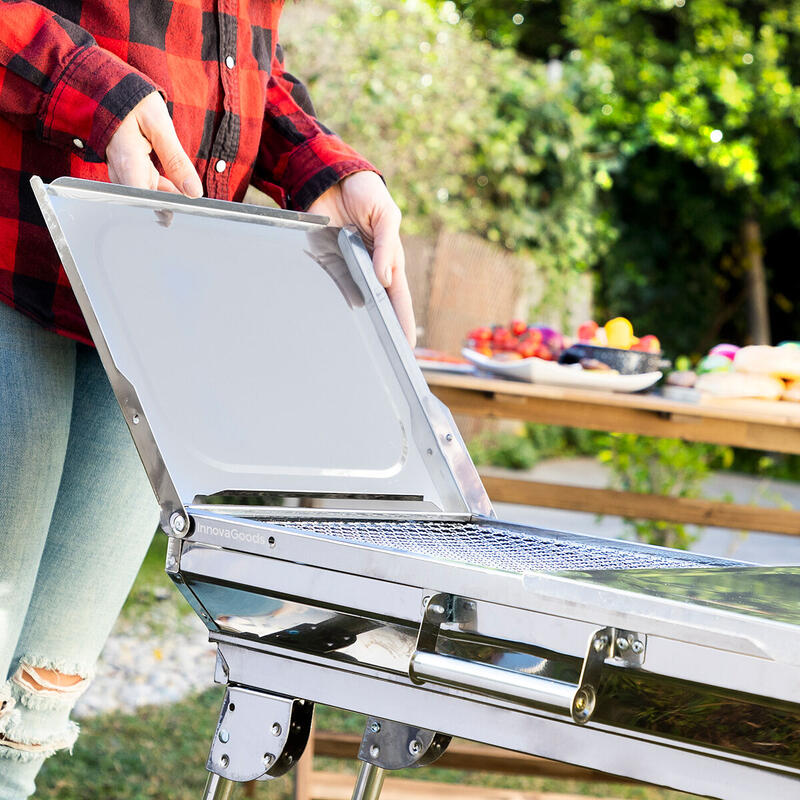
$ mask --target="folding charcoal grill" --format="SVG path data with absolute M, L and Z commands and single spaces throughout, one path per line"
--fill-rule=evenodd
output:
M 765 568 L 627 543 L 498 522 L 449 412 L 429 392 L 358 235 L 313 216 L 63 179 L 46 185 L 34 177 L 34 189 L 161 507 L 161 525 L 170 538 L 166 571 L 206 625 L 218 649 L 216 680 L 228 686 L 209 754 L 206 800 L 228 798 L 235 782 L 274 778 L 288 771 L 304 750 L 315 701 L 369 715 L 360 752 L 362 767 L 353 796 L 375 799 L 385 770 L 431 763 L 455 735 L 715 798 L 797 798 L 800 784 L 800 568 Z

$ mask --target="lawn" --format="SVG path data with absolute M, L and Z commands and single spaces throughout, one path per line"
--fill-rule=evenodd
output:
M 135 715 L 111 714 L 86 721 L 72 756 L 62 752 L 48 761 L 39 777 L 38 800 L 200 800 L 206 777 L 204 766 L 222 695 L 222 688 L 215 688 L 168 707 L 144 707 Z M 475 785 L 643 800 L 687 800 L 690 795 L 639 786 L 593 783 L 466 772 L 429 768 L 396 772 L 397 777 L 444 781 L 465 785 Z M 354 732 L 363 730 L 363 717 L 329 708 L 318 708 L 317 722 L 321 729 Z M 291 796 L 293 781 L 291 774 L 275 781 L 257 784 L 254 797 L 264 800 L 286 800 Z M 356 773 L 357 763 L 328 759 L 315 759 L 315 769 Z

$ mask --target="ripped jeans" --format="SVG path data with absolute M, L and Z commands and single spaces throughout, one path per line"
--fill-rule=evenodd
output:
M 88 685 L 98 656 L 123 603 L 150 542 L 158 517 L 155 500 L 98 356 L 93 349 L 44 330 L 37 324 L 0 302 L 0 800 L 24 800 L 35 791 L 34 779 L 45 758 L 62 748 L 72 748 L 79 729 L 68 717 L 75 701 Z

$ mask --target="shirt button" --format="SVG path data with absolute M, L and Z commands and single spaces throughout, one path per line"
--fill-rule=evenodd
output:
M 76 148 L 83 149 L 84 147 L 84 143 L 80 138 L 77 138 L 73 139 L 73 144 L 74 144 Z
M 235 65 L 235 59 L 231 56 L 230 55 L 225 58 L 225 64 L 228 69 L 233 69 Z
M 216 162 L 215 169 L 218 173 L 220 173 L 224 172 L 227 166 L 226 162 L 225 161 L 220 159 Z

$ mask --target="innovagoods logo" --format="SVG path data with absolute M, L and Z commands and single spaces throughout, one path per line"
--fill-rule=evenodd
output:
M 197 527 L 198 533 L 240 542 L 250 543 L 260 545 L 266 545 L 266 538 L 260 534 L 247 531 L 243 531 L 236 528 L 219 526 L 203 522 L 200 522 Z

